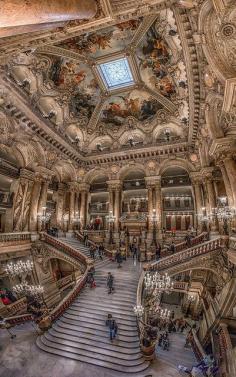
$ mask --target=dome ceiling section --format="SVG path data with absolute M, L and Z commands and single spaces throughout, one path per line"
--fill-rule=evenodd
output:
M 178 117 L 184 124 L 188 124 L 188 115 L 189 111 L 188 106 L 188 88 L 186 72 L 179 35 L 176 27 L 173 12 L 169 9 L 161 11 L 139 43 L 137 47 L 136 55 L 137 63 L 139 67 L 141 77 L 148 87 L 164 96 L 178 106 Z

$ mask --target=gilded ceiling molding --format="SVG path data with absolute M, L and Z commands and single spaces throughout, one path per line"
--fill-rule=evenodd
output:
M 48 54 L 70 59 L 83 62 L 87 62 L 87 60 L 85 56 L 79 54 L 72 51 L 61 48 L 56 46 L 46 45 L 44 46 L 43 46 L 36 48 L 35 53 L 36 54 L 40 53 L 41 54 Z
M 181 43 L 183 48 L 183 52 L 185 60 L 185 64 L 187 75 L 189 95 L 189 142 L 193 145 L 196 139 L 199 123 L 200 101 L 200 77 L 198 56 L 192 34 L 192 32 L 190 36 L 186 30 L 188 25 L 188 30 L 192 29 L 190 21 L 187 12 L 181 9 L 173 9 L 178 29 L 180 36 Z
M 106 98 L 102 97 L 104 98 L 101 97 L 99 102 L 98 102 L 86 128 L 87 128 L 88 135 L 89 134 L 91 134 L 94 130 L 95 129 L 97 124 L 99 120 L 100 114 L 101 112 L 106 99 Z
M 154 15 L 146 17 L 142 23 L 139 26 L 131 41 L 130 45 L 130 49 L 133 50 L 137 47 L 141 40 L 144 36 L 155 20 L 157 16 L 157 14 Z

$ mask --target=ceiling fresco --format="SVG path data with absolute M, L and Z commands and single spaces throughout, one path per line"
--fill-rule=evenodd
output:
M 130 20 L 126 22 L 120 23 L 112 27 L 106 28 L 98 32 L 88 33 L 82 35 L 77 37 L 71 38 L 57 45 L 60 47 L 74 51 L 83 55 L 89 56 L 95 59 L 106 54 L 108 54 L 120 51 L 126 49 L 129 45 L 138 27 L 142 23 L 142 18 L 135 20 Z
M 47 46 L 47 51 L 35 51 L 23 59 L 16 58 L 9 66 L 10 73 L 13 79 L 30 95 L 31 101 L 51 123 L 55 125 L 55 129 L 65 132 L 73 141 L 76 135 L 76 127 L 81 149 L 86 148 L 98 137 L 107 134 L 118 144 L 123 132 L 127 131 L 127 125 L 132 117 L 135 122 L 135 127 L 150 141 L 150 134 L 159 125 L 171 122 L 183 128 L 185 137 L 189 119 L 188 86 L 185 65 L 180 39 L 172 11 L 168 9 L 159 13 L 156 18 L 152 16 L 131 20 L 109 27 L 67 39 L 59 44 L 52 44 Z M 115 89 L 110 91 L 105 88 L 97 67 L 102 63 L 110 62 L 127 56 L 134 80 L 128 87 Z M 73 134 L 69 131 L 73 123 Z

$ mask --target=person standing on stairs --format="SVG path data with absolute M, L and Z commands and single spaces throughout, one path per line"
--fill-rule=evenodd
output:
M 122 267 L 121 264 L 123 260 L 122 256 L 120 251 L 118 250 L 116 254 L 115 259 L 117 261 L 118 265 L 117 267 L 120 268 Z
M 107 280 L 108 294 L 111 294 L 113 292 L 114 288 L 113 286 L 114 282 L 114 278 L 112 274 L 110 273 L 112 272 L 108 272 Z
M 109 330 L 109 334 L 111 342 L 115 337 L 116 337 L 118 328 L 116 321 L 113 319 L 111 314 L 108 314 L 108 316 L 106 322 L 106 326 L 108 326 Z
M 83 236 L 84 245 L 87 246 L 88 246 L 88 236 L 87 232 L 84 232 L 84 238 Z

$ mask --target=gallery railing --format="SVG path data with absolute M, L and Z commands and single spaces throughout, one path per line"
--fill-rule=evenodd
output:
M 10 233 L 0 233 L 0 245 L 6 243 L 24 241 L 31 241 L 31 233 L 29 232 L 14 232 Z
M 83 234 L 82 235 L 79 231 L 75 231 L 74 233 L 76 238 L 82 242 L 83 242 L 84 237 Z M 106 248 L 104 248 L 104 250 L 105 254 L 109 257 L 112 257 L 113 254 L 112 251 Z M 91 245 L 96 246 L 96 242 L 93 241 L 88 239 L 88 245 Z

